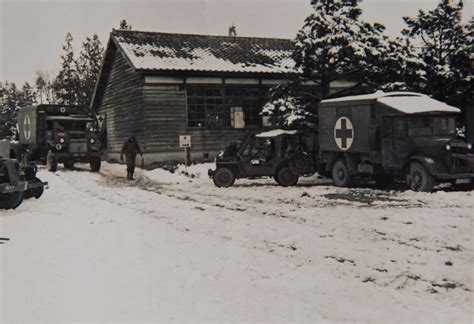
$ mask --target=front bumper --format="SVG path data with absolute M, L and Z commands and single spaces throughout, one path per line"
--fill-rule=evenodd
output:
M 8 183 L 0 184 L 0 193 L 4 193 L 21 192 L 26 191 L 28 188 L 28 182 L 24 181 L 20 181 L 17 185 L 12 185 Z
M 27 186 L 27 189 L 30 190 L 42 187 L 46 187 L 47 189 L 48 183 L 49 182 L 29 182 Z
M 59 160 L 72 160 L 76 162 L 88 162 L 91 160 L 89 159 L 100 158 L 102 153 L 98 152 L 57 152 L 56 154 L 55 152 L 55 157 Z

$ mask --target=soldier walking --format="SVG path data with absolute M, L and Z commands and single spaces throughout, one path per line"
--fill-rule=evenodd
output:
M 126 161 L 127 167 L 127 180 L 133 180 L 133 176 L 135 168 L 136 156 L 138 152 L 143 158 L 143 155 L 140 147 L 137 140 L 136 140 L 135 136 L 130 136 L 124 143 L 122 147 L 120 159 L 123 161 L 123 155 L 125 154 Z

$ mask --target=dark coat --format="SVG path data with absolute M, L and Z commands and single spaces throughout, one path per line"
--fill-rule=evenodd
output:
M 125 155 L 127 164 L 135 163 L 135 159 L 137 154 L 142 154 L 142 151 L 135 137 L 129 137 L 124 143 L 122 147 L 121 154 L 121 159 L 123 159 L 123 155 Z

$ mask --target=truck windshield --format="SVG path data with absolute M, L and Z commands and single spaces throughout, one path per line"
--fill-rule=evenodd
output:
M 428 117 L 426 116 L 420 117 L 408 117 L 408 136 L 419 136 L 442 135 L 452 135 L 456 133 L 455 124 L 455 117 L 443 117 L 439 116 L 433 117 Z
M 53 128 L 57 130 L 64 131 L 83 131 L 87 130 L 86 125 L 87 127 L 87 121 L 73 121 L 75 120 L 67 121 L 62 120 L 60 121 L 54 121 L 53 124 Z

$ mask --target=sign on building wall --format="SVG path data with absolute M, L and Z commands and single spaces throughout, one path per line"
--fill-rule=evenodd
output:
M 245 128 L 245 115 L 242 109 L 242 107 L 231 107 L 231 124 L 233 128 Z
M 189 135 L 180 135 L 179 138 L 179 143 L 180 147 L 191 147 L 191 136 Z

